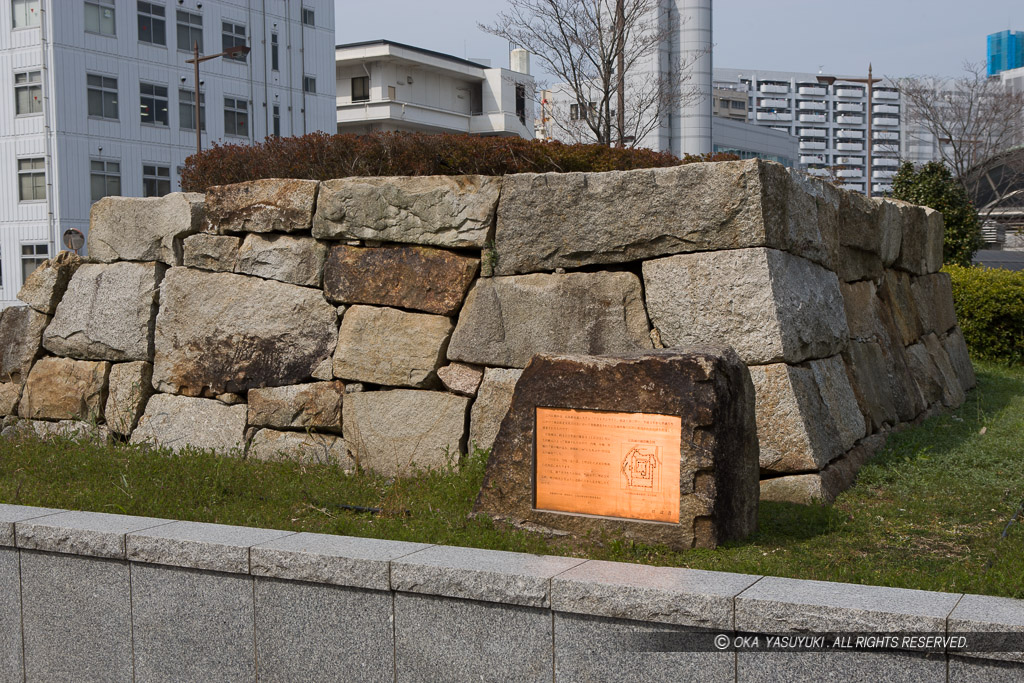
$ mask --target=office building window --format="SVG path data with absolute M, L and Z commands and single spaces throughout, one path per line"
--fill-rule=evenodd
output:
M 166 47 L 166 32 L 165 9 L 162 5 L 139 0 L 137 4 L 138 18 L 138 41 Z
M 587 115 L 586 109 L 587 105 L 577 104 L 572 104 L 570 107 L 570 120 L 578 120 L 585 119 Z M 596 117 L 597 111 L 596 102 L 589 102 L 589 107 L 591 118 Z
M 15 29 L 33 27 L 40 25 L 40 0 L 12 0 L 13 28 Z
M 177 33 L 177 46 L 178 50 L 192 51 L 194 44 L 198 43 L 198 48 L 201 53 L 204 49 L 203 44 L 202 15 L 180 10 L 176 11 L 177 23 L 176 27 Z
M 316 93 L 316 81 L 315 77 L 309 76 L 304 76 L 303 81 L 303 88 L 304 92 L 309 93 Z
M 106 196 L 121 196 L 120 163 L 111 161 L 90 160 L 90 177 L 91 199 L 94 202 Z
M 273 105 L 273 133 L 274 137 L 280 137 L 281 133 L 281 128 L 280 105 Z
M 302 16 L 302 24 L 309 26 L 315 26 L 315 14 L 313 9 L 303 8 L 301 16 Z
M 40 201 L 46 199 L 45 161 L 42 157 L 38 158 L 18 159 L 18 169 L 19 201 L 25 202 L 30 201 Z
M 224 97 L 224 105 L 225 135 L 248 136 L 248 104 L 247 100 Z
M 246 29 L 244 25 L 236 24 L 229 22 L 222 22 L 222 50 L 226 51 L 230 48 L 238 46 L 242 47 L 246 46 Z M 223 58 L 246 62 L 246 54 L 240 54 L 234 57 L 226 56 Z
M 29 275 L 44 261 L 49 258 L 49 246 L 45 243 L 21 244 L 22 280 L 22 285 Z
M 272 70 L 277 71 L 279 70 L 279 39 L 277 33 L 271 33 L 271 64 Z
M 143 164 L 143 181 L 144 197 L 160 197 L 170 193 L 170 168 L 161 166 Z
M 86 32 L 107 36 L 115 36 L 115 10 L 113 4 L 113 0 L 86 0 L 85 5 L 85 28 Z
M 140 99 L 141 121 L 143 123 L 164 126 L 168 125 L 169 108 L 168 87 L 159 85 L 140 83 Z
M 88 116 L 97 117 L 118 120 L 118 114 L 117 79 L 103 76 L 89 74 L 87 78 L 87 96 Z
M 515 106 L 516 114 L 521 123 L 525 125 L 526 95 L 525 85 L 521 84 L 515 84 Z
M 353 102 L 360 101 L 365 101 L 369 100 L 369 76 L 364 76 L 362 77 L 356 77 L 351 79 L 351 98 Z
M 180 128 L 184 130 L 195 130 L 195 94 L 193 90 L 179 89 L 179 116 Z M 205 94 L 200 93 L 200 130 L 206 131 L 205 111 Z
M 38 114 L 42 112 L 42 97 L 41 74 L 40 70 L 15 74 L 15 93 L 16 115 L 20 116 Z

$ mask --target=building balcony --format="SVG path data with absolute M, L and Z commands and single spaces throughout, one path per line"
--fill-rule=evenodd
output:
M 837 87 L 835 90 L 835 95 L 839 97 L 854 98 L 859 98 L 864 97 L 865 93 L 863 89 L 859 88 Z
M 460 132 L 474 134 L 518 135 L 525 137 L 530 133 L 514 113 L 499 111 L 473 114 L 451 111 L 409 102 L 399 102 L 385 99 L 351 103 L 347 102 L 336 104 L 338 130 L 344 133 L 346 128 L 375 123 L 387 123 L 400 129 L 433 132 Z
M 792 121 L 792 114 L 788 112 L 756 112 L 756 119 L 760 121 Z
M 800 164 L 825 164 L 825 159 L 824 155 L 806 155 L 800 157 Z
M 757 106 L 761 107 L 776 108 L 789 108 L 789 101 L 784 98 L 758 98 Z
M 871 150 L 873 154 L 895 154 L 899 153 L 899 147 L 898 143 L 884 144 L 880 144 L 876 143 L 872 145 Z
M 863 124 L 863 117 L 859 115 L 847 115 L 836 116 L 836 123 L 840 124 L 849 125 L 858 125 Z
M 809 168 L 805 170 L 810 175 L 818 177 L 826 177 L 829 175 L 829 171 L 824 168 Z
M 825 123 L 827 118 L 825 114 L 812 114 L 800 113 L 798 121 L 805 123 Z
M 835 104 L 835 111 L 860 113 L 864 110 L 860 103 L 855 103 L 841 102 Z
M 811 101 L 802 101 L 798 103 L 798 109 L 803 110 L 813 110 L 824 111 L 826 108 L 826 104 L 823 102 Z
M 855 179 L 863 177 L 863 171 L 860 169 L 840 169 L 835 173 L 839 178 L 850 179 Z
M 836 163 L 840 165 L 844 165 L 861 166 L 865 163 L 862 157 L 854 157 L 840 156 L 836 158 Z
M 894 114 L 899 115 L 900 109 L 898 106 L 885 104 L 875 104 L 872 110 L 874 114 Z
M 799 146 L 799 150 L 826 150 L 826 142 L 822 141 L 800 141 Z
M 824 97 L 826 94 L 826 90 L 824 87 L 808 86 L 800 86 L 797 92 L 801 95 L 814 96 Z
M 879 183 L 872 186 L 873 192 L 876 196 L 881 195 L 888 193 L 892 191 L 892 184 L 883 184 Z
M 895 131 L 873 131 L 873 136 L 872 136 L 874 140 L 882 140 L 899 141 L 899 133 Z
M 881 169 L 883 170 L 876 170 L 872 169 L 872 180 L 891 180 L 895 175 L 897 171 Z
M 887 100 L 899 100 L 899 94 L 897 91 L 889 90 L 882 90 L 876 89 L 873 94 L 874 99 Z
M 892 117 L 873 117 L 872 122 L 873 126 L 882 126 L 899 127 L 899 119 Z
M 857 130 L 841 129 L 836 131 L 836 137 L 842 139 L 853 139 L 858 140 L 863 139 L 864 135 L 864 131 Z
M 801 137 L 824 138 L 827 136 L 827 129 L 811 128 L 798 128 L 798 135 Z
M 863 151 L 863 146 L 861 143 L 845 142 L 841 142 L 835 145 L 838 151 Z
M 789 87 L 784 85 L 763 84 L 759 86 L 758 91 L 765 94 L 785 94 L 789 92 Z
M 895 168 L 899 166 L 899 159 L 893 158 L 882 157 L 880 158 L 873 158 L 872 162 L 874 166 L 879 167 L 888 167 Z

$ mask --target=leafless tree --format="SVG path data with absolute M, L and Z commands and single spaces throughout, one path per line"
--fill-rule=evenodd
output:
M 494 25 L 478 25 L 483 30 L 531 52 L 556 84 L 541 83 L 540 109 L 547 129 L 557 138 L 569 141 L 634 146 L 665 122 L 668 113 L 700 99 L 703 95 L 689 84 L 689 68 L 702 54 L 690 52 L 675 60 L 666 57 L 668 45 L 682 20 L 670 15 L 659 0 L 509 0 L 509 9 L 499 14 Z

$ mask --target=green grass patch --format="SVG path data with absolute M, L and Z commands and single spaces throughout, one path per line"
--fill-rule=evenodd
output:
M 676 551 L 605 537 L 570 539 L 517 530 L 469 513 L 482 479 L 487 454 L 479 452 L 464 458 L 461 468 L 421 472 L 415 477 L 394 480 L 366 473 L 348 474 L 336 467 L 279 462 L 261 463 L 197 452 L 173 453 L 52 438 L 46 443 L 27 437 L 0 440 L 0 502 L 380 538 L 791 577 L 1024 598 L 1024 519 L 1011 520 L 1024 504 L 1024 369 L 978 363 L 979 384 L 961 408 L 890 437 L 883 453 L 862 469 L 856 485 L 830 505 L 803 506 L 774 503 L 760 504 L 759 530 L 752 538 L 713 550 Z

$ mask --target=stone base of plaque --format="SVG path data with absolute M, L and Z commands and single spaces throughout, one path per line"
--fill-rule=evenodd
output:
M 702 348 L 685 351 L 668 350 L 618 357 L 537 355 L 529 362 L 515 388 L 511 406 L 500 426 L 474 511 L 514 522 L 528 522 L 576 534 L 601 533 L 679 549 L 716 546 L 727 540 L 740 539 L 755 531 L 759 489 L 759 470 L 753 387 L 747 368 L 731 348 Z

